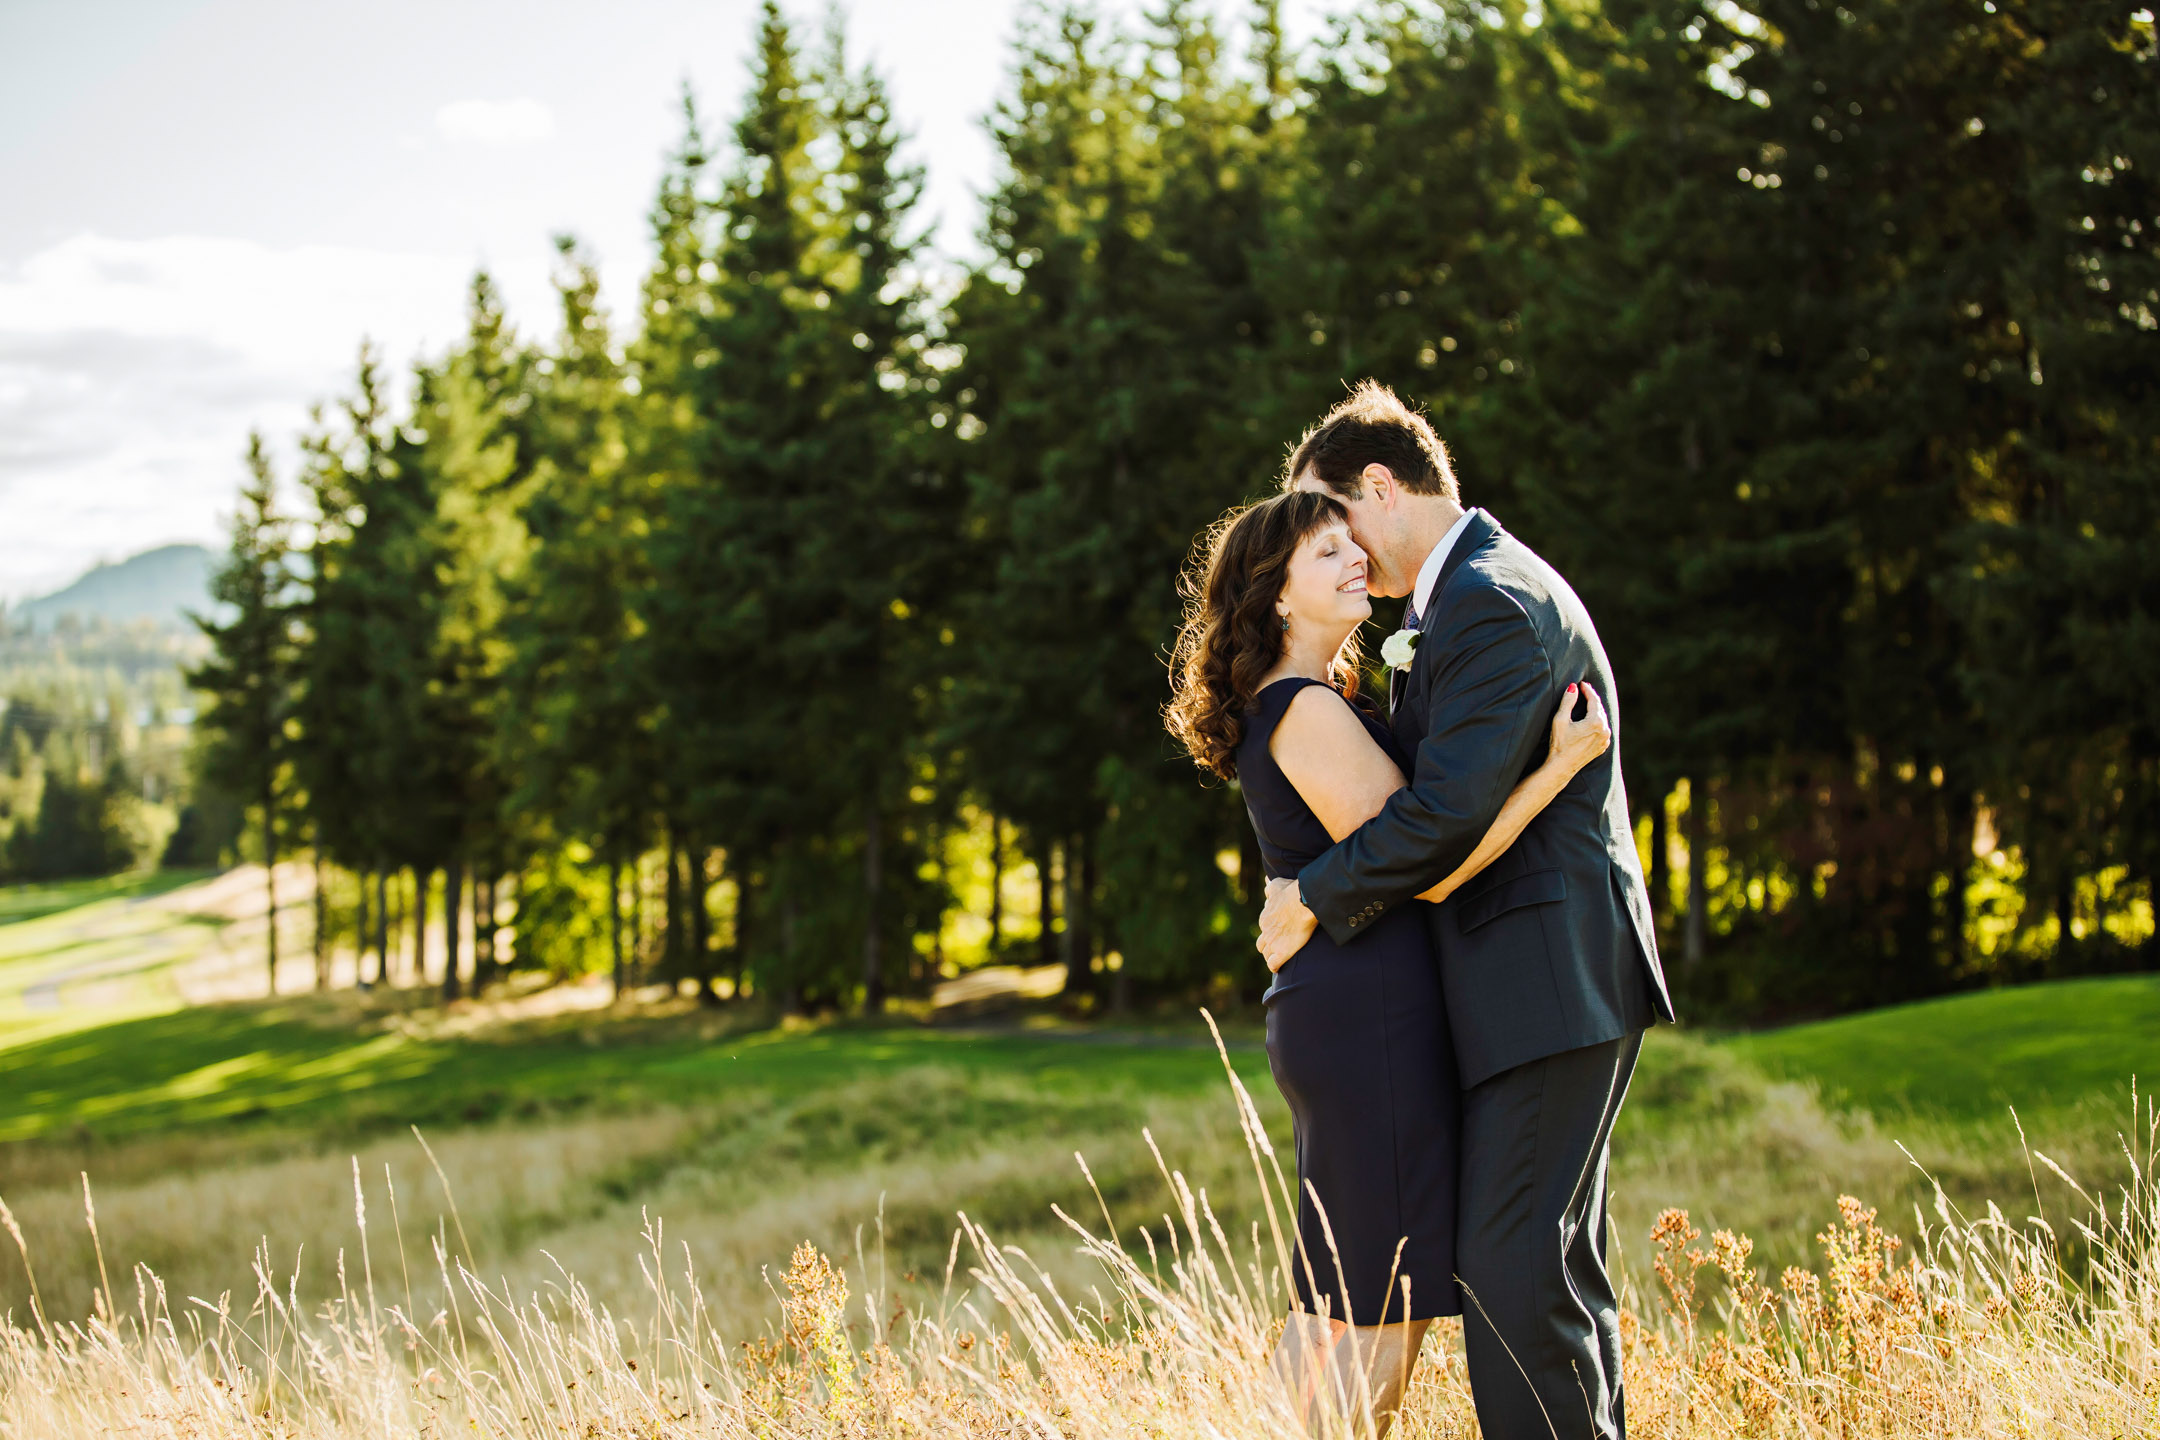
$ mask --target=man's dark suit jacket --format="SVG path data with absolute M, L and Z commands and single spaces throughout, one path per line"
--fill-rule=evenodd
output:
M 1392 674 L 1393 725 L 1415 772 L 1378 815 L 1301 872 L 1302 897 L 1332 938 L 1348 944 L 1389 910 L 1454 872 L 1484 837 L 1513 786 L 1543 761 L 1550 745 L 1550 724 L 1568 684 L 1586 679 L 1604 701 L 1614 739 L 1605 753 L 1582 770 L 1500 858 L 1428 915 L 1464 1086 L 1536 1059 L 1619 1038 L 1673 1017 L 1618 764 L 1622 716 L 1606 657 L 1585 607 L 1558 573 L 1481 510 L 1474 510 L 1432 589 L 1409 674 Z

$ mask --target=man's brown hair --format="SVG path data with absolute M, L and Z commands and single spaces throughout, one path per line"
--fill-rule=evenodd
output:
M 1338 495 L 1353 499 L 1361 493 L 1363 469 L 1374 462 L 1386 466 L 1399 484 L 1412 493 L 1443 496 L 1460 504 L 1459 491 L 1446 448 L 1425 416 L 1377 380 L 1363 380 L 1302 437 L 1289 461 L 1284 482 L 1287 489 L 1309 470 Z

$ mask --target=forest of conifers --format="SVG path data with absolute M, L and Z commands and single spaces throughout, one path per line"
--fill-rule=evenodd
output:
M 565 237 L 550 333 L 514 332 L 484 274 L 472 283 L 469 336 L 395 385 L 372 354 L 304 441 L 296 492 L 254 451 L 205 669 L 206 777 L 332 878 L 325 917 L 373 957 L 413 915 L 411 876 L 487 918 L 452 992 L 515 963 L 575 970 L 625 963 L 627 876 L 643 877 L 646 974 L 794 1007 L 875 1007 L 936 979 L 967 864 L 1036 868 L 1042 931 L 1002 923 L 1003 950 L 1067 963 L 1070 995 L 1112 1006 L 1265 982 L 1250 942 L 1257 869 L 1235 788 L 1204 785 L 1160 725 L 1181 565 L 1212 518 L 1276 485 L 1287 445 L 1357 377 L 1379 377 L 1430 410 L 1466 491 L 1567 574 L 1597 619 L 1621 687 L 1621 756 L 1675 980 L 1694 1017 L 1770 1018 L 2150 959 L 2160 830 L 2160 265 L 2160 88 L 2152 13 L 2124 0 L 1563 0 L 1542 8 L 1439 0 L 1361 7 L 1309 46 L 1287 48 L 1269 3 L 1234 13 L 1166 0 L 1129 25 L 1048 9 L 1025 24 L 993 127 L 1001 168 L 964 275 L 923 265 L 918 179 L 876 74 L 765 9 L 746 90 L 722 124 L 686 118 L 651 211 L 654 262 L 637 296 L 600 296 L 591 257 Z

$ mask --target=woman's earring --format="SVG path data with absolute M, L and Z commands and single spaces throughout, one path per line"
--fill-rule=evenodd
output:
M 1282 630 L 1286 635 L 1291 627 L 1291 622 L 1289 617 L 1286 613 L 1282 618 Z

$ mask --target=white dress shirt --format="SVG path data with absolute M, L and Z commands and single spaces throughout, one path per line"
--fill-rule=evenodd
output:
M 1415 583 L 1412 607 L 1422 622 L 1429 614 L 1429 607 L 1437 580 L 1452 551 L 1467 527 L 1472 512 L 1466 510 L 1429 554 L 1419 572 Z

